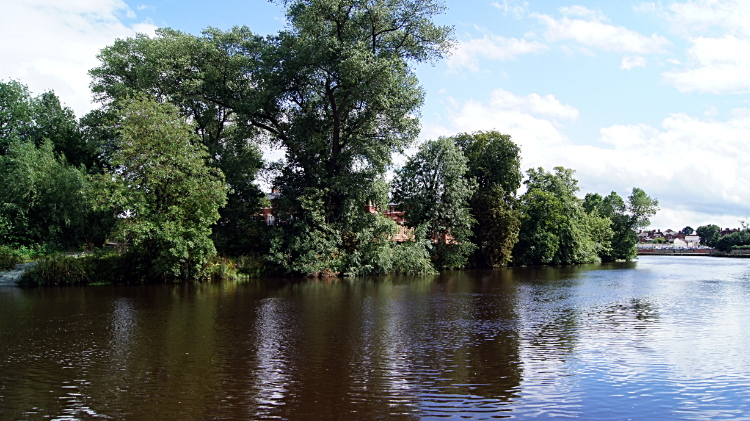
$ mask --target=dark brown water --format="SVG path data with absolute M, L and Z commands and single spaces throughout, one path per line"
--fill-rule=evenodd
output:
M 636 263 L 576 267 L 454 272 L 437 277 L 347 279 L 329 282 L 319 281 L 136 287 L 37 288 L 0 287 L 0 419 L 78 419 L 159 420 L 285 419 L 306 420 L 553 418 L 612 419 L 750 419 L 750 260 L 701 257 L 647 257 Z

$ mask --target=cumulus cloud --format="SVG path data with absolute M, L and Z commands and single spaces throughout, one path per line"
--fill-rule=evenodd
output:
M 572 41 L 584 46 L 609 51 L 627 52 L 641 54 L 659 53 L 664 52 L 665 48 L 671 45 L 670 41 L 663 37 L 655 34 L 649 37 L 621 26 L 615 26 L 605 22 L 605 17 L 600 13 L 581 6 L 575 6 L 561 9 L 564 17 L 559 20 L 549 15 L 539 14 L 533 15 L 546 27 L 545 38 L 550 41 Z M 571 18 L 567 16 L 577 16 L 581 19 Z
M 730 34 L 720 38 L 712 38 L 698 37 L 691 40 L 692 44 L 688 51 L 689 62 L 686 68 L 677 69 L 663 73 L 664 80 L 676 87 L 679 91 L 684 92 L 698 91 L 720 94 L 750 93 L 750 55 L 741 53 L 750 50 L 750 39 L 740 39 Z
M 673 31 L 686 35 L 691 45 L 687 52 L 688 59 L 684 67 L 674 69 L 663 73 L 664 80 L 682 92 L 706 92 L 718 94 L 733 94 L 750 92 L 750 57 L 743 53 L 750 48 L 750 3 L 743 1 L 729 1 L 698 0 L 685 2 L 675 2 L 669 6 L 669 11 L 664 13 L 671 23 Z
M 674 114 L 664 119 L 658 127 L 642 124 L 617 124 L 601 128 L 598 140 L 590 144 L 573 143 L 565 132 L 565 123 L 579 119 L 579 111 L 570 104 L 564 104 L 553 96 L 533 94 L 521 96 L 501 89 L 494 91 L 488 101 L 469 100 L 450 104 L 446 113 L 447 119 L 441 124 L 430 124 L 424 128 L 423 137 L 429 138 L 479 130 L 497 130 L 511 135 L 522 149 L 522 169 L 540 166 L 549 169 L 560 165 L 576 170 L 583 193 L 592 192 L 606 194 L 613 190 L 626 197 L 635 185 L 660 200 L 662 211 L 652 220 L 655 226 L 715 223 L 722 225 L 736 225 L 738 219 L 750 214 L 750 151 L 746 146 L 750 133 L 750 109 L 735 109 L 728 120 L 718 121 L 711 118 Z
M 545 50 L 548 48 L 545 44 L 535 41 L 528 41 L 523 39 L 509 38 L 493 35 L 486 35 L 482 38 L 473 39 L 466 41 L 460 41 L 448 60 L 448 64 L 451 69 L 456 69 L 464 67 L 474 71 L 478 71 L 478 57 L 482 57 L 495 60 L 506 60 L 511 59 L 518 55 L 533 53 Z
M 22 2 L 5 2 L 0 17 L 0 38 L 7 41 L 0 43 L 0 79 L 15 78 L 28 85 L 34 94 L 53 89 L 61 97 L 62 101 L 73 108 L 79 116 L 93 108 L 89 87 L 90 80 L 86 72 L 98 64 L 96 57 L 100 49 L 113 43 L 115 39 L 134 35 L 136 32 L 153 33 L 156 27 L 148 22 L 125 24 L 122 18 L 134 18 L 136 13 L 120 0 L 31 0 Z M 30 21 L 34 23 L 34 29 L 28 27 Z
M 624 70 L 628 70 L 632 69 L 636 67 L 646 67 L 647 61 L 644 57 L 638 56 L 624 56 L 622 60 L 620 68 Z

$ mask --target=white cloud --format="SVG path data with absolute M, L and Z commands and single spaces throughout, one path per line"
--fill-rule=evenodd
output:
M 684 67 L 663 73 L 664 80 L 682 92 L 707 92 L 721 94 L 750 93 L 750 56 L 744 52 L 750 50 L 750 2 L 740 1 L 695 0 L 682 3 L 677 2 L 669 5 L 670 13 L 665 13 L 672 25 L 673 30 L 686 36 L 692 45 L 687 52 L 688 60 Z
M 694 0 L 683 3 L 676 2 L 668 6 L 672 13 L 668 16 L 673 26 L 673 29 L 683 33 L 688 36 L 717 27 L 730 34 L 741 37 L 750 36 L 750 5 L 747 1 L 727 0 L 722 1 L 710 0 Z
M 571 105 L 562 103 L 552 95 L 541 95 L 534 93 L 522 97 L 501 89 L 491 92 L 490 99 L 486 102 L 471 100 L 461 102 L 453 101 L 446 112 L 447 120 L 443 125 L 431 124 L 423 128 L 422 138 L 432 139 L 442 136 L 449 136 L 461 132 L 471 132 L 479 130 L 498 130 L 512 135 L 513 139 L 522 147 L 523 168 L 535 167 L 552 161 L 559 148 L 571 143 L 563 131 L 561 122 L 579 119 L 579 111 Z
M 641 54 L 658 53 L 665 51 L 666 47 L 670 46 L 671 42 L 665 38 L 654 34 L 649 37 L 621 26 L 615 26 L 603 22 L 604 18 L 599 13 L 577 6 L 575 10 L 571 8 L 563 8 L 566 13 L 582 16 L 588 19 L 572 19 L 566 16 L 560 19 L 556 19 L 552 16 L 541 14 L 533 15 L 548 28 L 545 33 L 546 39 L 550 41 L 573 41 L 581 45 L 608 51 L 628 52 Z
M 743 93 L 750 92 L 750 54 L 745 54 L 746 51 L 750 51 L 750 39 L 741 39 L 731 35 L 727 35 L 721 38 L 709 38 L 699 37 L 691 40 L 692 46 L 688 51 L 689 62 L 686 68 L 673 70 L 663 73 L 664 79 L 682 92 L 698 91 L 720 94 Z
M 520 96 L 500 89 L 493 92 L 489 101 L 456 101 L 451 104 L 442 123 L 425 125 L 423 138 L 482 130 L 497 130 L 509 134 L 522 149 L 522 169 L 541 166 L 549 170 L 557 165 L 575 169 L 583 193 L 592 192 L 606 194 L 613 190 L 626 197 L 634 186 L 642 188 L 650 195 L 659 199 L 662 210 L 652 221 L 655 226 L 700 225 L 709 222 L 735 226 L 737 220 L 750 214 L 750 151 L 747 147 L 747 140 L 750 136 L 750 109 L 735 109 L 728 120 L 722 121 L 679 114 L 668 115 L 658 127 L 642 124 L 618 124 L 600 129 L 600 137 L 595 144 L 579 144 L 572 142 L 565 133 L 564 122 L 579 119 L 579 111 L 570 104 L 564 104 L 553 96 L 535 94 Z
M 529 3 L 525 1 L 520 3 L 513 2 L 515 1 L 502 0 L 502 2 L 496 2 L 492 3 L 493 6 L 499 9 L 503 12 L 503 15 L 511 15 L 518 19 L 522 18 L 525 14 L 528 4 Z
M 646 67 L 647 61 L 644 57 L 638 56 L 624 56 L 620 67 L 621 69 L 628 70 L 632 69 L 636 67 Z
M 493 36 L 486 35 L 482 38 L 473 39 L 466 41 L 461 41 L 448 60 L 448 64 L 451 69 L 455 69 L 464 67 L 474 71 L 478 71 L 478 57 L 481 56 L 489 59 L 498 60 L 506 60 L 514 58 L 516 55 L 533 53 L 545 50 L 549 47 L 537 41 L 527 41 L 523 39 L 511 38 L 505 38 L 501 36 L 491 35 Z
M 4 2 L 0 16 L 0 38 L 7 41 L 0 44 L 0 79 L 15 78 L 28 85 L 35 94 L 52 89 L 61 97 L 62 101 L 73 108 L 79 116 L 93 108 L 89 87 L 90 80 L 86 72 L 98 64 L 96 57 L 100 49 L 113 43 L 116 38 L 131 36 L 138 32 L 153 33 L 155 26 L 146 22 L 129 25 L 123 23 L 120 18 L 136 15 L 122 0 L 32 0 L 21 2 Z M 33 22 L 33 30 L 29 28 L 29 22 Z

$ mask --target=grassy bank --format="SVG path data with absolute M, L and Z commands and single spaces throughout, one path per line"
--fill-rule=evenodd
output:
M 18 283 L 23 286 L 82 285 L 157 283 L 161 280 L 151 278 L 137 269 L 139 264 L 127 253 L 105 250 L 97 250 L 90 254 L 81 256 L 73 256 L 57 255 L 41 259 L 35 266 L 27 270 L 22 276 Z M 206 265 L 203 278 L 195 281 L 213 281 L 234 280 L 248 278 L 252 275 L 256 275 L 260 268 L 249 258 L 232 259 L 216 257 Z

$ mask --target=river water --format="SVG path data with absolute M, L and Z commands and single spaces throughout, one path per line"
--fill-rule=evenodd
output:
M 0 286 L 0 420 L 48 419 L 187 420 L 258 419 L 310 420 L 555 418 L 610 419 L 750 419 L 750 260 L 703 257 L 645 257 L 633 263 L 452 272 L 433 277 L 396 277 L 343 279 L 331 281 L 298 280 L 190 285 L 68 287 L 27 289 Z

